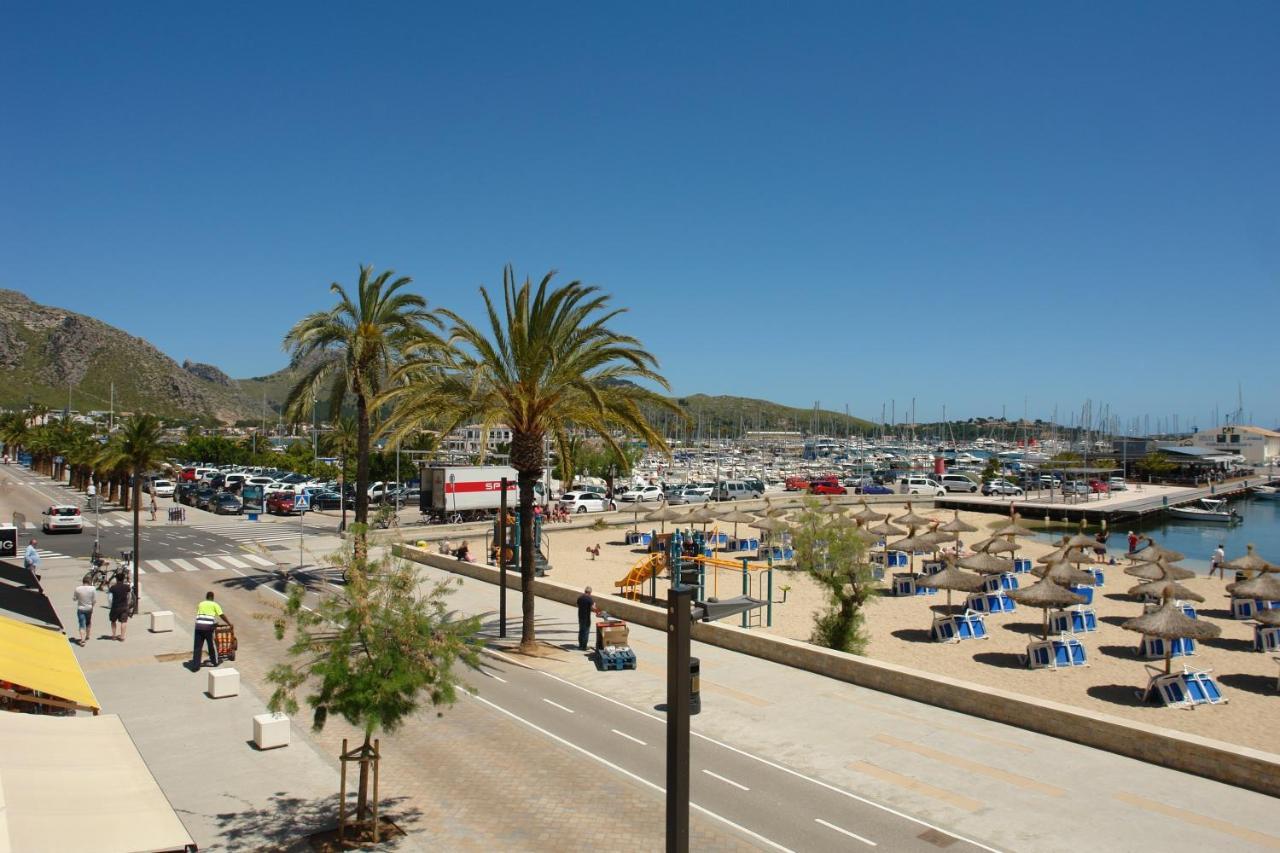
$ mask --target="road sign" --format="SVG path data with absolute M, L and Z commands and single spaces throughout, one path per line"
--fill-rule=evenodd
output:
M 305 494 L 299 494 L 295 496 L 294 503 L 294 509 L 300 512 L 307 512 L 310 508 L 310 496 Z

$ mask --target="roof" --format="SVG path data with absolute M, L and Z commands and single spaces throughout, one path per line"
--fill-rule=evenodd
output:
M 100 706 L 70 647 L 68 638 L 62 633 L 0 616 L 0 679 L 28 689 L 73 703 L 83 710 L 98 710 Z
M 193 841 L 157 783 L 118 716 L 60 717 L 0 712 L 0 781 L 0 852 L 34 850 L 83 851 L 119 850 L 138 851 L 180 851 L 194 848 Z
M 1259 435 L 1270 438 L 1280 438 L 1280 432 L 1278 432 L 1255 426 L 1245 425 L 1237 425 L 1231 428 L 1235 431 Z
M 1202 458 L 1219 457 L 1229 457 L 1233 454 L 1225 454 L 1215 448 L 1172 446 L 1164 446 L 1156 448 L 1159 452 L 1185 456 Z

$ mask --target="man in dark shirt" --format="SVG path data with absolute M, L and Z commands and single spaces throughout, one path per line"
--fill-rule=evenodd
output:
M 130 609 L 131 587 L 128 583 L 124 573 L 117 573 L 113 584 L 109 589 L 111 600 L 110 616 L 112 631 L 112 638 L 122 642 L 125 640 L 126 628 Z
M 600 612 L 592 596 L 592 589 L 589 585 L 577 600 L 579 631 L 578 641 L 580 650 L 586 651 L 592 614 Z

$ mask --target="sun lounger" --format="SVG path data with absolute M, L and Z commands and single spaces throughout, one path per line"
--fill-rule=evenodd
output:
M 932 575 L 942 571 L 946 566 L 945 561 L 937 560 L 927 560 L 922 563 L 922 572 L 927 575 Z
M 1105 573 L 1102 569 L 1094 567 L 1085 567 L 1083 570 L 1093 575 L 1095 579 L 1094 584 L 1095 587 L 1100 587 L 1104 586 L 1105 580 Z
M 909 557 L 907 553 L 902 551 L 890 551 L 887 555 L 888 559 L 887 568 L 906 568 L 909 564 Z
M 1157 698 L 1166 706 L 1190 709 L 1202 704 L 1225 704 L 1228 700 L 1222 694 L 1217 684 L 1210 675 L 1211 669 L 1192 669 L 1184 665 L 1181 673 L 1166 673 L 1158 667 L 1146 665 L 1150 676 L 1146 689 L 1138 692 L 1143 702 L 1150 702 Z
M 1096 611 L 1080 604 L 1069 608 L 1051 611 L 1049 615 L 1050 630 L 1057 633 L 1088 633 L 1097 631 L 1097 622 Z
M 1068 588 L 1073 592 L 1081 596 L 1085 599 L 1083 604 L 1092 606 L 1093 600 L 1094 586 L 1073 584 Z
M 1190 638 L 1176 638 L 1169 640 L 1162 638 L 1144 635 L 1138 650 L 1140 656 L 1149 659 L 1163 659 L 1168 648 L 1171 657 L 1189 656 L 1195 654 L 1195 641 Z
M 939 615 L 934 617 L 932 631 L 935 640 L 939 642 L 957 642 L 967 639 L 989 639 L 983 615 L 967 609 L 963 614 Z
M 1025 659 L 1026 665 L 1032 669 L 1059 669 L 1088 665 L 1086 650 L 1079 640 L 1070 632 L 1062 632 L 1058 638 L 1046 640 L 1034 640 L 1028 644 Z
M 930 595 L 935 594 L 938 590 L 916 583 L 916 577 L 908 573 L 893 573 L 893 589 L 896 596 Z
M 983 592 L 970 594 L 966 600 L 965 607 L 976 612 L 989 614 L 1014 612 L 1016 608 L 1016 603 L 1002 592 Z
M 1243 598 L 1231 597 L 1231 607 L 1233 618 L 1237 620 L 1252 620 L 1257 610 L 1257 600 L 1249 598 Z
M 1280 627 L 1255 625 L 1253 647 L 1255 652 L 1271 652 L 1280 651 Z
M 1193 605 L 1189 602 L 1181 600 L 1175 600 L 1175 607 L 1182 612 L 1183 615 L 1191 619 L 1198 619 L 1198 615 Z
M 1014 573 L 1030 573 L 1032 569 L 1032 560 L 1025 558 L 1014 559 Z
M 1019 588 L 1019 582 L 1015 574 L 1011 573 L 1003 573 L 1005 574 L 988 576 L 984 582 L 984 591 L 991 593 L 1000 593 L 998 592 Z

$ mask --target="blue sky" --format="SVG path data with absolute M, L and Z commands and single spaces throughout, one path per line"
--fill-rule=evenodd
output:
M 1272 426 L 1280 417 L 1280 388 L 1273 342 L 1280 306 L 1280 6 L 1274 3 L 1044 4 L 598 4 L 156 4 L 9 4 L 0 38 L 4 132 L 0 139 L 0 285 L 98 317 L 151 340 L 172 357 L 216 363 L 236 377 L 268 373 L 285 363 L 278 341 L 296 317 L 329 304 L 328 282 L 353 280 L 362 261 L 411 275 L 427 299 L 478 319 L 477 285 L 499 283 L 504 262 L 535 277 L 550 269 L 601 285 L 631 311 L 622 322 L 658 355 L 676 393 L 732 393 L 876 416 L 895 398 L 900 420 L 914 396 L 920 419 L 1007 413 L 1067 419 L 1089 398 L 1124 418 L 1147 414 L 1206 425 L 1244 389 L 1246 415 Z

